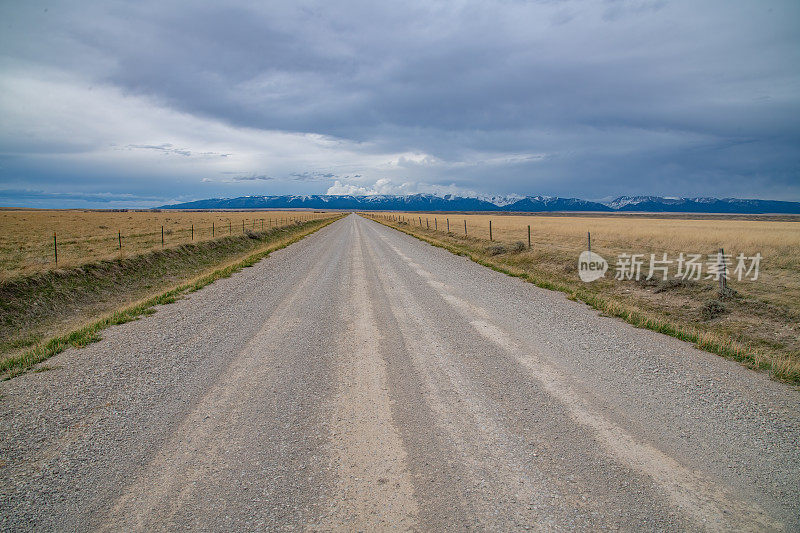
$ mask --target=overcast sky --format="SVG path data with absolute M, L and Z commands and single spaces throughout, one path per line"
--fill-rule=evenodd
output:
M 148 207 L 174 201 L 253 194 L 447 192 L 562 196 L 599 199 L 623 195 L 709 196 L 800 200 L 800 3 L 796 1 L 576 1 L 382 2 L 167 2 L 51 2 L 0 0 L 0 204 L 57 207 Z

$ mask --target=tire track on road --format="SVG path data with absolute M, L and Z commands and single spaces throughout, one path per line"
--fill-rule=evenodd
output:
M 642 442 L 621 427 L 592 408 L 590 400 L 569 385 L 570 379 L 536 354 L 536 349 L 521 339 L 519 333 L 513 337 L 493 322 L 490 313 L 478 305 L 458 297 L 454 288 L 442 282 L 405 254 L 384 235 L 377 236 L 445 301 L 465 318 L 476 332 L 512 356 L 555 398 L 566 407 L 574 421 L 592 430 L 596 438 L 611 456 L 654 480 L 674 504 L 682 509 L 698 527 L 712 531 L 728 531 L 734 529 L 745 531 L 784 530 L 784 524 L 773 519 L 755 503 L 747 503 L 738 498 L 731 490 L 699 472 L 691 470 L 650 443 Z
M 203 495 L 216 492 L 211 487 L 230 484 L 232 480 L 226 478 L 232 469 L 252 470 L 261 466 L 257 458 L 237 464 L 238 456 L 247 456 L 254 439 L 259 440 L 258 415 L 245 407 L 261 396 L 260 390 L 273 384 L 279 384 L 277 372 L 282 362 L 276 353 L 275 339 L 301 337 L 298 330 L 306 328 L 312 321 L 297 321 L 305 309 L 312 309 L 310 302 L 336 279 L 334 286 L 341 287 L 341 281 L 336 278 L 346 258 L 343 249 L 327 245 L 336 250 L 327 261 L 317 261 L 293 284 L 293 291 L 285 293 L 267 320 L 204 394 L 174 431 L 173 435 L 143 469 L 134 483 L 127 487 L 111 508 L 98 530 L 129 530 L 136 531 L 173 528 L 185 523 L 187 517 L 196 528 L 213 521 L 209 514 L 208 502 L 203 501 Z M 259 498 L 253 501 L 239 502 L 241 506 L 254 508 L 250 513 L 257 518 L 263 503 L 269 508 L 270 500 Z M 238 502 L 223 502 L 223 508 Z
M 406 463 L 406 453 L 392 416 L 384 355 L 381 349 L 381 334 L 367 290 L 364 247 L 366 246 L 359 227 L 351 221 L 351 236 L 349 277 L 347 281 L 350 295 L 341 313 L 348 318 L 348 327 L 339 340 L 337 386 L 331 436 L 336 477 L 335 510 L 321 522 L 320 530 L 353 530 L 366 531 L 417 530 L 417 505 L 414 498 L 412 481 Z

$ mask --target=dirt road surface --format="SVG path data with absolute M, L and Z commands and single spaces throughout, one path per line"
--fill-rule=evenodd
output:
M 224 279 L 144 319 L 105 330 L 102 342 L 63 353 L 45 363 L 52 369 L 0 382 L 0 527 L 4 530 L 349 530 L 491 531 L 546 530 L 800 530 L 800 391 L 666 336 L 632 327 L 553 293 L 495 272 L 353 214 L 228 279 Z

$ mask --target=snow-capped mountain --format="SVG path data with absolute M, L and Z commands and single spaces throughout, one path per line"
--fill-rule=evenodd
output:
M 774 213 L 795 214 L 800 213 L 800 203 L 779 201 L 748 199 L 725 198 L 721 199 L 705 197 L 688 198 L 674 197 L 640 196 L 621 196 L 605 204 L 615 211 L 632 212 L 674 212 L 697 213 L 745 213 L 749 214 L 768 213 Z
M 496 196 L 470 197 L 454 195 L 413 194 L 409 195 L 307 195 L 247 196 L 236 198 L 218 198 L 161 206 L 161 209 L 322 209 L 367 210 L 443 211 L 566 212 L 677 212 L 700 213 L 782 213 L 800 214 L 800 203 L 762 200 L 699 198 L 675 198 L 648 196 L 621 196 L 605 204 L 573 198 L 538 196 Z

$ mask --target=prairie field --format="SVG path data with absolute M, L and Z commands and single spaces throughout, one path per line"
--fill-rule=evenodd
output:
M 579 299 L 596 301 L 600 309 L 615 309 L 614 314 L 642 316 L 641 322 L 653 321 L 654 329 L 693 331 L 687 338 L 704 337 L 709 345 L 728 346 L 711 351 L 725 351 L 753 366 L 766 368 L 782 379 L 800 382 L 800 217 L 681 216 L 523 215 L 420 213 L 372 213 L 373 218 L 484 262 L 558 288 Z M 604 277 L 590 283 L 581 282 L 578 273 L 578 256 L 587 248 L 589 232 L 591 236 L 591 249 L 609 263 Z M 704 269 L 698 280 L 677 277 L 677 260 L 681 254 L 700 254 Z M 721 294 L 718 279 L 708 274 L 708 265 L 721 247 L 730 260 L 726 292 Z M 641 276 L 637 279 L 615 279 L 620 254 L 641 254 Z M 750 268 L 753 256 L 761 255 L 757 279 L 752 272 L 739 280 L 735 270 L 739 253 L 746 257 L 745 266 Z M 651 253 L 659 260 L 666 254 L 669 262 L 666 280 L 659 270 L 648 280 Z M 528 249 L 528 224 L 531 228 L 531 245 Z M 489 232 L 490 220 L 492 225 L 491 242 Z
M 489 240 L 489 221 L 492 221 L 492 240 L 502 243 L 521 242 L 527 246 L 527 226 L 531 225 L 531 255 L 540 256 L 545 253 L 557 262 L 577 263 L 578 254 L 587 249 L 588 233 L 592 234 L 592 250 L 603 256 L 609 263 L 611 276 L 615 259 L 620 253 L 644 254 L 646 266 L 651 254 L 668 254 L 668 259 L 674 259 L 680 254 L 702 254 L 704 259 L 722 249 L 734 258 L 741 253 L 748 257 L 760 253 L 762 257 L 758 282 L 746 282 L 748 291 L 769 294 L 800 306 L 800 217 L 795 221 L 744 220 L 721 217 L 710 219 L 694 219 L 675 217 L 653 218 L 618 216 L 579 216 L 469 215 L 453 215 L 409 213 L 396 213 L 412 225 L 420 225 L 446 231 L 449 220 L 451 234 L 464 236 L 464 222 L 467 221 L 467 236 L 485 240 Z
M 336 214 L 279 212 L 267 213 L 151 213 L 34 212 L 41 218 L 63 216 L 52 223 L 63 222 L 67 216 L 75 225 L 81 224 L 84 232 L 74 231 L 73 236 L 71 266 L 64 265 L 60 258 L 58 268 L 48 268 L 46 262 L 0 281 L 0 379 L 16 372 L 21 372 L 70 345 L 80 347 L 99 338 L 99 329 L 151 313 L 155 305 L 170 302 L 184 294 L 253 264 L 273 251 L 288 245 L 325 226 L 341 216 Z M 158 245 L 142 237 L 127 253 L 123 239 L 123 254 L 98 239 L 92 228 L 114 222 L 132 232 L 141 222 L 158 223 Z M 160 227 L 161 223 L 174 227 L 169 244 L 162 249 L 160 243 Z M 25 211 L 29 216 L 18 217 L 16 247 L 25 242 L 21 228 L 33 212 Z M 218 219 L 224 221 L 227 214 L 232 225 L 238 221 L 238 231 L 226 225 L 222 235 L 216 231 Z M 183 225 L 195 222 L 195 239 L 186 236 Z M 214 221 L 214 239 L 206 234 L 206 224 Z M 263 217 L 265 230 L 259 229 Z M 259 217 L 255 226 L 250 220 Z M 157 218 L 148 215 L 168 215 Z M 82 249 L 84 256 L 76 256 Z
M 164 249 L 194 242 L 199 242 L 230 235 L 242 234 L 245 230 L 262 231 L 300 221 L 307 221 L 326 217 L 330 214 L 306 211 L 101 211 L 93 210 L 8 210 L 0 210 L 0 280 L 57 268 L 67 268 L 102 259 L 116 259 L 162 249 L 162 228 Z M 58 265 L 55 261 L 55 245 L 57 245 Z

